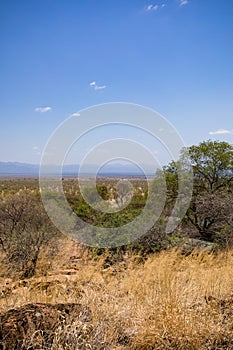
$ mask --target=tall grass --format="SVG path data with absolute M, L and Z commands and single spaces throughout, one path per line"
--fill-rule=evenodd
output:
M 28 280 L 9 283 L 9 290 L 2 297 L 0 306 L 2 310 L 28 303 L 43 302 L 55 303 L 62 302 L 80 302 L 91 310 L 92 316 L 91 321 L 84 324 L 76 321 L 57 329 L 53 344 L 52 349 L 132 349 L 136 350 L 153 349 L 233 349 L 233 250 L 218 255 L 202 253 L 183 256 L 177 251 L 173 250 L 150 256 L 145 263 L 137 263 L 136 256 L 129 256 L 122 262 L 103 270 L 103 257 L 98 261 L 88 260 L 80 261 L 72 275 L 59 274 L 37 277 Z

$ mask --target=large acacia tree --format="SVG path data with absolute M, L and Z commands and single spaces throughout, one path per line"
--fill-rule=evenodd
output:
M 201 143 L 197 146 L 193 146 L 189 147 L 188 151 L 190 156 L 193 168 L 194 174 L 195 184 L 195 188 L 198 192 L 202 191 L 207 191 L 213 193 L 217 191 L 222 189 L 226 190 L 231 187 L 233 180 L 233 146 L 226 142 L 213 141 L 209 140 Z
M 194 187 L 193 198 L 187 216 L 188 220 L 197 230 L 201 238 L 208 241 L 212 241 L 219 237 L 221 232 L 232 225 L 233 205 L 233 198 L 232 194 L 233 184 L 233 146 L 226 142 L 213 141 L 209 140 L 201 143 L 197 146 L 190 146 L 189 151 L 194 173 Z
M 199 145 L 192 146 L 188 148 L 191 163 L 193 168 L 194 182 L 193 194 L 191 204 L 183 223 L 187 230 L 192 231 L 195 236 L 207 241 L 213 241 L 217 238 L 218 240 L 225 239 L 223 232 L 231 232 L 233 224 L 233 146 L 226 142 L 213 141 L 209 140 L 200 143 Z M 173 198 L 174 203 L 177 192 L 178 185 L 177 168 L 180 162 L 173 162 L 164 168 L 168 189 L 168 197 Z M 180 156 L 182 160 L 183 155 Z

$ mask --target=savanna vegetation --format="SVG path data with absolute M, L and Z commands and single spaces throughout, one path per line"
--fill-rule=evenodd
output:
M 233 146 L 225 142 L 207 141 L 188 149 L 194 177 L 193 193 L 190 205 L 185 216 L 173 232 L 167 233 L 165 229 L 177 198 L 179 168 L 183 159 L 171 163 L 162 170 L 166 181 L 166 202 L 160 217 L 147 234 L 125 246 L 109 249 L 98 247 L 90 248 L 73 241 L 59 232 L 48 218 L 41 201 L 38 180 L 30 178 L 2 179 L 0 183 L 0 278 L 1 282 L 0 315 L 0 349 L 129 349 L 233 349 L 233 281 L 232 277 L 233 259 Z M 128 204 L 120 211 L 106 213 L 93 209 L 82 197 L 77 179 L 63 178 L 64 193 L 74 212 L 86 222 L 103 227 L 118 227 L 131 221 L 142 212 L 148 197 L 148 185 L 144 179 L 130 178 L 133 189 L 133 196 Z M 97 191 L 102 198 L 117 209 L 129 200 L 125 182 L 115 178 L 98 178 Z M 87 186 L 85 195 L 95 203 L 99 200 L 92 188 Z M 153 186 L 159 186 L 161 173 L 157 172 Z

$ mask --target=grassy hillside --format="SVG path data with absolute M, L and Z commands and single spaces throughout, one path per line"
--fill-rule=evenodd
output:
M 80 319 L 80 314 L 75 315 L 67 321 L 60 320 L 54 329 L 52 343 L 48 347 L 42 333 L 39 344 L 36 335 L 41 329 L 32 328 L 33 332 L 24 332 L 28 347 L 31 340 L 34 345 L 33 349 L 133 349 L 233 349 L 233 281 L 232 277 L 233 259 L 233 251 L 228 251 L 217 255 L 204 253 L 185 256 L 174 250 L 159 253 L 150 257 L 143 263 L 138 261 L 138 257 L 134 255 L 126 255 L 122 261 L 108 268 L 104 268 L 104 256 L 97 260 L 90 259 L 85 251 L 76 260 L 68 259 L 68 250 L 63 250 L 63 267 L 59 253 L 53 264 L 53 268 L 57 265 L 57 269 L 48 269 L 46 274 L 41 272 L 31 279 L 17 281 L 2 279 L 2 290 L 0 306 L 3 315 L 10 309 L 16 309 L 24 305 L 30 304 L 43 303 L 47 305 L 57 305 L 70 303 L 81 304 L 84 309 L 88 308 L 91 316 L 87 319 Z M 41 268 L 44 263 L 41 259 Z

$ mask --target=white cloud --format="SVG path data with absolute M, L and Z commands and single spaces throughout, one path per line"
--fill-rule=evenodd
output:
M 45 113 L 50 111 L 53 109 L 50 107 L 37 107 L 36 109 L 35 107 L 35 112 Z
M 159 5 L 155 5 L 151 4 L 147 6 L 146 9 L 148 11 L 157 11 L 159 9 Z
M 151 11 L 153 9 L 153 5 L 148 5 L 146 9 L 147 11 Z
M 80 113 L 76 112 L 72 114 L 71 117 L 79 117 L 80 115 Z
M 93 87 L 95 91 L 96 90 L 102 90 L 106 88 L 106 85 L 101 85 L 103 86 L 96 85 L 98 84 L 94 81 L 90 83 L 89 82 L 89 86 Z
M 94 89 L 97 90 L 101 90 L 106 88 L 106 85 L 101 86 L 95 85 Z
M 180 6 L 183 6 L 188 4 L 189 0 L 180 0 Z
M 209 134 L 212 135 L 220 135 L 229 134 L 233 134 L 233 130 L 219 129 L 215 131 L 210 131 Z

